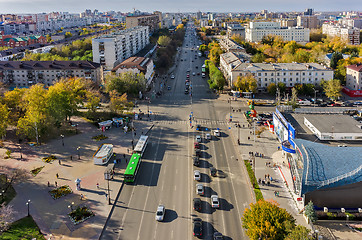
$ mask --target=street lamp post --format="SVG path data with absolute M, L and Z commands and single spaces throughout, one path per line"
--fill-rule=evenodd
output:
M 76 134 L 78 134 L 78 130 L 77 127 L 78 129 L 78 124 L 75 125 L 76 129 Z
M 19 146 L 20 154 L 20 159 L 22 159 L 22 148 L 23 147 Z
M 62 133 L 60 136 L 62 140 L 62 146 L 64 146 L 64 135 Z
M 110 177 L 107 178 L 108 186 L 108 204 L 111 205 L 110 194 L 109 181 L 109 179 Z
M 72 210 L 70 211 L 73 211 L 74 202 L 72 202 L 71 205 L 68 205 L 68 208 Z
M 80 147 L 77 147 L 78 159 L 80 159 Z
M 27 215 L 29 218 L 30 214 L 29 208 L 30 204 L 30 199 L 26 202 L 27 208 Z

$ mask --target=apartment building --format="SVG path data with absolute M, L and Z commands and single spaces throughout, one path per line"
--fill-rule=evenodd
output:
M 128 58 L 136 54 L 145 47 L 149 42 L 149 26 L 138 26 L 107 35 L 105 35 L 92 39 L 93 62 L 100 63 L 107 70 L 111 70 L 117 65 Z
M 316 15 L 305 15 L 301 16 L 298 16 L 297 19 L 297 26 L 300 27 L 311 29 L 317 29 L 319 26 L 319 21 Z
M 125 72 L 142 73 L 145 75 L 146 83 L 147 87 L 151 84 L 154 74 L 154 64 L 152 59 L 151 58 L 137 57 L 130 57 L 112 69 L 112 72 L 114 72 L 118 75 Z
M 352 27 L 344 26 L 330 22 L 332 23 L 326 23 L 322 25 L 322 33 L 327 35 L 331 37 L 339 37 L 343 40 L 347 41 L 348 44 L 355 45 L 359 45 L 360 43 L 360 30 L 361 29 Z
M 240 35 L 244 40 L 245 38 L 245 28 L 240 24 L 227 24 L 227 35 L 229 38 L 233 36 L 234 35 Z
M 142 26 L 148 26 L 149 28 L 149 32 L 152 33 L 156 30 L 159 29 L 161 21 L 162 21 L 162 16 L 161 14 L 161 18 L 159 13 L 150 15 L 130 16 L 127 16 L 126 19 L 126 29 L 135 28 L 133 27 Z
M 331 69 L 316 63 L 246 63 L 238 60 L 234 57 L 222 54 L 220 58 L 220 66 L 225 77 L 230 84 L 233 85 L 237 79 L 238 76 L 245 76 L 251 73 L 256 78 L 259 91 L 266 91 L 267 86 L 272 83 L 276 83 L 283 82 L 289 89 L 297 84 L 312 84 L 316 85 L 320 84 L 322 80 L 328 80 L 333 79 L 333 70 Z
M 362 64 L 360 63 L 358 64 L 350 65 L 346 67 L 346 87 L 350 89 L 351 90 L 362 90 Z
M 46 38 L 43 36 L 36 35 L 36 36 L 17 37 L 13 37 L 8 35 L 0 35 L 0 47 L 4 47 L 4 46 L 12 48 L 19 47 L 21 46 L 22 47 L 38 43 L 43 44 L 47 43 Z
M 297 27 L 281 27 L 280 22 L 249 22 L 249 26 L 246 30 L 245 35 L 246 40 L 250 42 L 260 42 L 264 36 L 273 35 L 282 37 L 284 41 L 291 41 L 293 40 L 297 42 L 309 42 L 310 30 L 305 28 Z
M 72 77 L 78 77 L 86 79 L 90 79 L 95 82 L 99 83 L 103 83 L 103 69 L 100 64 L 88 61 L 0 61 L 0 81 L 11 86 L 20 87 L 28 87 L 35 84 L 40 83 L 47 87 L 52 85 L 61 78 Z

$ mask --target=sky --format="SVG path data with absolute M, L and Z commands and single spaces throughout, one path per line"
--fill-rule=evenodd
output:
M 203 12 L 259 12 L 264 9 L 274 12 L 291 11 L 296 11 L 300 12 L 307 8 L 312 8 L 316 11 L 355 11 L 362 10 L 362 6 L 361 0 L 350 0 L 346 2 L 342 0 L 264 0 L 176 0 L 106 0 L 102 1 L 98 0 L 0 0 L 0 13 L 22 13 L 61 12 L 78 13 L 82 12 L 86 9 L 97 9 L 102 12 L 111 10 L 125 12 L 133 11 L 134 8 L 144 12 L 151 12 L 155 11 L 168 12 L 196 12 L 199 10 Z M 357 6 L 361 9 L 356 9 Z

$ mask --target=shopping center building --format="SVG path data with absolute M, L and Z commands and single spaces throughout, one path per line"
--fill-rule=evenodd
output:
M 275 133 L 281 143 L 281 147 L 292 177 L 292 183 L 291 190 L 306 204 L 311 200 L 316 207 L 323 208 L 351 208 L 356 210 L 362 207 L 362 141 L 362 130 L 357 122 L 348 115 L 343 115 L 344 109 L 337 110 L 333 109 L 334 113 L 322 114 L 316 109 L 306 110 L 298 112 L 282 112 L 277 108 L 273 115 L 273 121 Z M 320 137 L 315 129 L 328 132 L 328 138 L 324 139 Z M 354 135 L 353 141 L 350 137 L 344 139 L 343 136 L 347 136 Z M 321 109 L 321 111 L 329 111 Z

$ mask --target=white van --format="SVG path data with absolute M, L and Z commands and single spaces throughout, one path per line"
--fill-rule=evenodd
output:
M 300 100 L 298 103 L 299 105 L 304 106 L 310 106 L 311 104 L 312 103 L 308 100 Z

